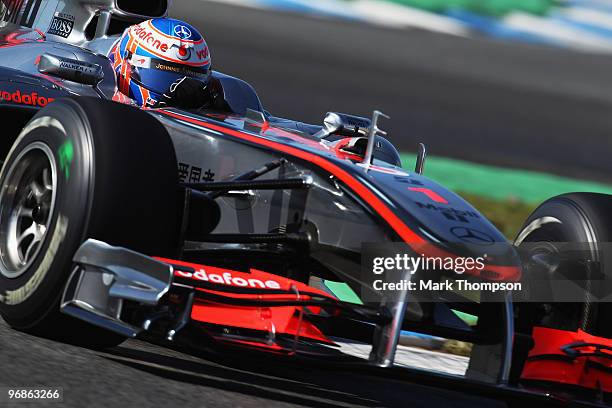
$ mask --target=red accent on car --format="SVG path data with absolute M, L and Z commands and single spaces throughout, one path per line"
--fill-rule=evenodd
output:
M 273 307 L 239 306 L 206 300 L 205 294 L 219 295 L 229 298 L 249 299 L 265 301 L 296 300 L 308 300 L 312 298 L 308 293 L 325 297 L 331 300 L 338 299 L 321 290 L 287 278 L 255 269 L 246 272 L 161 258 L 156 259 L 177 266 L 174 271 L 174 277 L 215 284 L 217 289 L 196 288 L 203 296 L 197 297 L 191 312 L 191 318 L 196 321 L 212 325 L 247 329 L 299 337 L 322 343 L 334 345 L 314 324 L 299 316 L 306 308 L 310 314 L 320 314 L 320 308 L 305 306 L 281 306 Z M 224 292 L 223 287 L 259 289 L 258 293 L 246 293 Z M 290 294 L 274 293 L 278 289 L 294 292 Z M 233 341 L 218 335 L 218 341 Z M 260 345 L 256 342 L 248 342 L 252 345 Z M 187 268 L 181 271 L 181 266 Z M 272 293 L 266 294 L 266 290 Z
M 448 204 L 448 201 L 445 199 L 440 195 L 434 191 L 430 189 L 421 187 L 409 187 L 409 190 L 421 193 L 426 195 L 431 200 L 439 203 Z
M 309 286 L 301 282 L 252 268 L 247 272 L 236 271 L 230 269 L 191 263 L 161 258 L 156 258 L 169 264 L 187 267 L 195 272 L 186 271 L 178 269 L 174 271 L 174 276 L 221 285 L 219 287 L 225 286 L 240 287 L 267 290 L 277 290 L 294 291 L 299 294 L 301 292 L 308 292 L 334 299 L 334 297 L 323 291 Z M 256 294 L 256 298 L 262 294 Z
M 248 133 L 231 129 L 171 111 L 161 109 L 156 112 L 209 129 L 287 154 L 309 162 L 332 174 L 348 186 L 378 214 L 398 235 L 401 239 L 417 252 L 429 256 L 452 257 L 457 256 L 438 248 L 412 230 L 380 199 L 367 187 L 349 173 L 323 156 Z M 487 265 L 484 270 L 474 274 L 493 281 L 519 281 L 521 274 L 521 269 L 517 266 Z M 294 139 L 298 138 L 308 140 L 292 134 Z M 277 129 L 271 127 L 268 132 Z M 470 270 L 465 273 L 471 274 Z
M 21 90 L 17 89 L 13 92 L 0 89 L 0 102 L 4 101 L 5 102 L 13 103 L 23 105 L 39 107 L 44 107 L 55 100 L 55 98 L 47 97 L 40 95 L 36 92 L 28 93 L 22 93 Z
M 45 41 L 45 37 L 43 33 L 39 30 L 33 30 L 25 28 L 9 33 L 5 36 L 0 36 L 0 48 L 6 48 L 30 42 L 40 42 Z
M 530 352 L 522 373 L 522 380 L 532 380 L 545 381 L 576 386 L 607 392 L 612 392 L 612 339 L 594 336 L 580 330 L 574 332 L 542 327 L 534 327 L 532 335 L 536 344 Z M 600 346 L 598 352 L 594 345 Z
M 300 149 L 270 140 L 210 123 L 187 116 L 181 115 L 170 111 L 160 110 L 159 112 L 166 115 L 207 128 L 214 130 L 263 146 L 282 152 L 312 163 L 336 176 L 376 210 L 379 215 L 388 222 L 390 226 L 394 229 L 403 240 L 408 243 L 425 243 L 426 241 L 403 223 L 399 217 L 380 200 L 376 195 L 347 172 L 323 157 Z

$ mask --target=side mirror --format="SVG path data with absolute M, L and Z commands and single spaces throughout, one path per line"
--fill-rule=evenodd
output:
M 371 122 L 369 119 L 352 115 L 333 112 L 329 112 L 325 115 L 323 128 L 313 136 L 320 138 L 325 138 L 332 134 L 340 132 L 349 136 L 357 136 L 360 132 L 363 137 L 367 135 L 371 126 Z
M 55 76 L 67 80 L 96 87 L 101 82 L 104 77 L 103 68 L 99 65 L 49 54 L 43 54 L 40 58 L 38 65 L 39 72 L 45 74 Z

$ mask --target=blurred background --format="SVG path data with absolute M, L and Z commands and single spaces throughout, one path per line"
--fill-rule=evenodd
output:
M 246 79 L 256 88 L 265 106 L 274 115 L 319 124 L 328 110 L 367 116 L 376 108 L 392 116 L 382 126 L 388 130 L 391 141 L 402 150 L 405 168 L 412 169 L 417 142 L 425 142 L 430 153 L 425 174 L 460 193 L 487 215 L 511 238 L 534 206 L 550 196 L 569 191 L 598 191 L 612 193 L 612 0 L 176 0 L 170 15 L 190 22 L 203 31 L 211 49 L 215 69 Z

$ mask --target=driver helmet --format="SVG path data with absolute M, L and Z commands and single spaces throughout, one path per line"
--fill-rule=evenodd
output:
M 207 84 L 211 74 L 211 58 L 207 44 L 201 34 L 192 26 L 179 20 L 168 18 L 156 18 L 128 27 L 111 50 L 109 57 L 116 72 L 119 92 L 135 101 L 140 106 L 155 106 L 163 96 L 177 80 L 186 77 L 195 78 Z

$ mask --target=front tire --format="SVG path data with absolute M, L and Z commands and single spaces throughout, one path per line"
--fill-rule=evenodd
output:
M 603 245 L 612 242 L 612 196 L 598 193 L 570 193 L 551 198 L 543 203 L 527 218 L 514 243 L 520 247 L 529 245 L 531 251 L 560 252 L 561 243 L 580 244 L 590 244 L 595 251 L 600 249 L 600 260 L 604 266 L 612 260 Z M 611 312 L 609 303 L 596 303 L 586 295 L 583 302 L 574 302 L 547 304 L 545 314 L 537 318 L 536 324 L 556 329 L 573 331 L 580 329 L 594 333 L 608 331 L 609 325 L 604 323 L 604 316 Z M 588 270 L 576 272 L 576 279 L 589 280 Z
M 587 244 L 596 251 L 600 261 L 604 267 L 612 263 L 611 255 L 603 244 L 612 242 L 612 196 L 594 193 L 571 193 L 554 197 L 544 202 L 529 216 L 515 240 L 515 244 L 525 252 L 525 259 L 529 260 L 534 255 L 561 254 L 565 244 Z M 516 316 L 512 374 L 513 381 L 518 381 L 522 373 L 534 342 L 547 340 L 532 338 L 532 330 L 537 327 L 575 332 L 579 329 L 596 336 L 607 338 L 612 338 L 612 327 L 608 321 L 612 312 L 612 303 L 595 302 L 585 291 L 584 299 L 579 302 L 569 302 L 519 303 L 515 304 L 515 312 Z M 588 269 L 573 268 L 570 278 L 588 282 L 591 277 Z M 603 287 L 593 287 L 595 291 Z M 544 269 L 547 277 L 549 272 Z
M 59 304 L 61 293 L 72 268 L 72 256 L 85 239 L 93 238 L 151 255 L 172 257 L 178 249 L 178 229 L 180 214 L 176 157 L 171 140 L 164 127 L 149 114 L 127 106 L 91 98 L 59 100 L 35 115 L 16 140 L 0 173 L 0 314 L 9 325 L 20 330 L 92 347 L 111 346 L 124 340 L 115 334 L 90 326 L 60 313 Z

